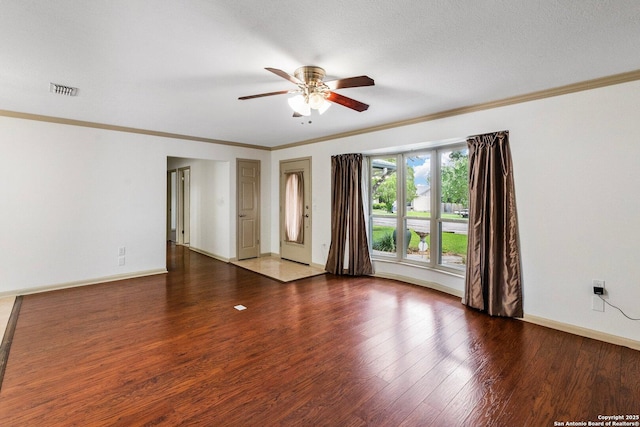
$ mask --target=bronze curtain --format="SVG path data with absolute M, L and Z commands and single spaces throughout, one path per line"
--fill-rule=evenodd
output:
M 467 141 L 469 150 L 469 225 L 465 291 L 463 303 L 494 316 L 523 317 L 521 274 L 521 265 L 513 173 L 509 143 L 509 131 L 503 131 L 494 133 L 469 137 Z
M 330 273 L 341 275 L 363 275 L 372 274 L 373 270 L 369 254 L 363 205 L 362 182 L 362 154 L 345 154 L 332 156 L 332 200 L 331 223 L 331 243 L 325 268 Z M 348 267 L 345 271 L 344 264 L 346 249 L 347 235 L 348 233 Z

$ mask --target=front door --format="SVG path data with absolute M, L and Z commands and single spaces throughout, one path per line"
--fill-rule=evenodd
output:
M 256 160 L 239 160 L 237 162 L 237 210 L 238 214 L 237 227 L 237 260 L 259 257 L 260 251 L 259 239 L 260 233 L 259 211 L 260 189 L 260 162 Z
M 282 258 L 305 264 L 311 264 L 311 158 L 300 159 L 280 162 L 280 254 Z

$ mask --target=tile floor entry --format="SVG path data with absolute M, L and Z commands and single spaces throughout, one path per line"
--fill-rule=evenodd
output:
M 282 259 L 278 257 L 260 257 L 250 259 L 232 262 L 233 265 L 258 273 L 282 282 L 288 282 L 327 273 L 324 269 L 312 266 L 302 264 Z

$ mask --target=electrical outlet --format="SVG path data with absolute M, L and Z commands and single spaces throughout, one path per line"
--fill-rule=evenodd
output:
M 118 256 L 125 256 L 126 254 L 126 247 L 122 246 L 124 247 L 119 247 L 118 252 Z
M 605 281 L 598 279 L 593 279 L 592 282 L 593 287 L 592 306 L 592 310 L 602 312 L 604 312 L 605 304 L 602 298 L 605 293 Z
M 125 258 L 124 256 L 120 256 L 118 259 L 118 265 L 120 266 L 124 266 L 125 264 Z
M 595 279 L 592 281 L 593 285 L 593 293 L 596 295 L 604 295 L 605 293 L 605 281 L 603 280 Z

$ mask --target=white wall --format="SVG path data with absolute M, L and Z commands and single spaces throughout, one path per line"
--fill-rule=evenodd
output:
M 209 235 L 198 236 L 202 245 L 223 256 L 235 253 L 235 158 L 240 157 L 261 160 L 264 173 L 269 173 L 268 151 L 49 123 L 0 116 L 0 223 L 4 224 L 0 247 L 0 294 L 16 294 L 125 276 L 165 271 L 166 233 L 166 182 L 167 156 L 219 161 L 228 165 L 208 171 L 210 181 L 223 181 L 230 183 L 212 199 L 201 200 L 208 211 L 213 212 L 217 219 L 227 217 L 226 223 L 216 225 Z M 118 266 L 118 247 L 126 246 L 126 264 Z M 222 240 L 211 241 L 211 235 L 219 232 L 223 226 L 228 235 Z M 270 199 L 268 184 L 262 191 L 263 207 Z M 269 246 L 269 232 L 261 235 L 265 248 Z M 269 221 L 269 212 L 263 212 L 263 218 Z
M 605 313 L 592 311 L 592 279 L 605 279 L 610 303 L 618 305 L 634 317 L 640 317 L 640 262 L 636 260 L 640 241 L 640 199 L 637 195 L 640 182 L 636 165 L 640 156 L 640 122 L 638 114 L 639 81 L 468 114 L 309 145 L 272 152 L 272 193 L 277 194 L 277 169 L 279 160 L 311 155 L 313 164 L 313 263 L 325 264 L 330 233 L 330 155 L 352 152 L 370 153 L 389 147 L 429 146 L 441 141 L 501 130 L 509 130 L 514 166 L 523 264 L 524 308 L 526 314 L 634 340 L 640 340 L 640 323 L 625 319 L 619 312 L 606 306 Z M 434 282 L 460 295 L 464 289 L 464 279 L 423 269 L 375 262 L 376 273 L 403 276 L 410 281 Z M 277 253 L 278 225 L 274 221 L 271 231 L 271 249 Z M 277 219 L 277 207 L 272 207 L 271 216 Z
M 0 183 L 0 199 L 3 207 L 0 211 L 0 223 L 4 224 L 0 249 L 0 291 L 31 288 L 128 273 L 160 269 L 164 267 L 163 235 L 154 231 L 165 226 L 162 209 L 155 209 L 165 185 L 155 177 L 164 172 L 166 161 L 147 139 L 141 138 L 136 144 L 130 145 L 131 137 L 120 138 L 106 132 L 91 132 L 87 129 L 0 117 Z M 118 249 L 126 246 L 126 265 L 118 266 Z

